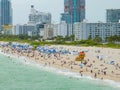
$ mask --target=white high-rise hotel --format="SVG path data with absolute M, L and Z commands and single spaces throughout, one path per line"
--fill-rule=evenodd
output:
M 28 18 L 29 18 L 29 20 L 27 24 L 22 25 L 18 24 L 15 26 L 14 27 L 14 32 L 13 30 L 14 33 L 12 34 L 17 35 L 22 34 L 32 36 L 34 36 L 39 35 L 37 34 L 42 31 L 39 30 L 38 32 L 37 28 L 37 24 L 38 25 L 50 24 L 51 22 L 51 14 L 50 13 L 40 12 L 33 8 L 35 7 L 32 5 L 31 6 L 31 11 Z
M 44 24 L 48 23 L 51 23 L 51 14 L 49 13 L 40 12 L 33 8 L 35 7 L 32 5 L 31 6 L 31 11 L 29 15 L 29 23 L 37 24 L 41 24 L 46 23 Z

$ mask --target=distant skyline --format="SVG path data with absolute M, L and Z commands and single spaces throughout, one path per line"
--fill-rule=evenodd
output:
M 34 5 L 36 10 L 43 12 L 50 12 L 52 15 L 52 22 L 57 22 L 57 24 L 60 20 L 60 14 L 64 12 L 64 0 L 10 0 L 12 1 L 13 13 L 13 24 L 24 24 L 28 22 L 28 16 L 30 12 L 30 6 L 33 5 Z M 86 0 L 86 19 L 90 22 L 95 22 L 100 21 L 105 22 L 106 20 L 106 9 L 120 9 L 120 0 Z

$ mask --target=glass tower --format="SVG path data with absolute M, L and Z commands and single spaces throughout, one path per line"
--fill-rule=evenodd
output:
M 119 22 L 120 18 L 120 9 L 107 9 L 106 20 L 108 22 L 116 22 L 114 23 Z
M 85 18 L 85 0 L 64 0 L 64 13 L 62 13 L 61 21 L 62 20 L 67 22 L 65 23 L 69 23 L 82 22 Z
M 2 26 L 5 25 L 12 25 L 12 14 L 11 1 L 9 0 L 0 0 L 0 29 L 2 29 Z

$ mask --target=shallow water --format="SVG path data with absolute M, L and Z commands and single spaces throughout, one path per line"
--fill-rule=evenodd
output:
M 25 64 L 20 61 L 21 60 L 17 60 L 14 58 L 10 58 L 0 54 L 0 90 L 120 90 L 120 88 L 116 87 L 117 86 L 112 84 L 108 84 L 106 83 L 101 81 L 93 80 L 82 78 L 74 78 L 73 73 L 71 76 L 64 72 L 61 74 L 62 72 L 60 71 L 59 73 L 55 71 L 50 72 L 48 67 L 48 70 L 44 70 L 43 68 L 39 68 L 32 65 Z M 111 86 L 112 85 L 114 86 Z

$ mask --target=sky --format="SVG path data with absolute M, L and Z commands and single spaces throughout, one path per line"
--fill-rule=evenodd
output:
M 16 24 L 24 24 L 28 22 L 28 16 L 30 12 L 31 5 L 34 5 L 35 9 L 36 9 L 41 12 L 50 12 L 52 15 L 52 22 L 55 23 L 59 23 L 60 21 L 60 14 L 64 12 L 64 0 L 10 0 L 12 1 L 13 15 L 13 22 L 14 26 Z M 96 22 L 100 21 L 105 22 L 106 20 L 106 9 L 120 9 L 120 0 L 86 0 L 86 19 L 90 22 Z

